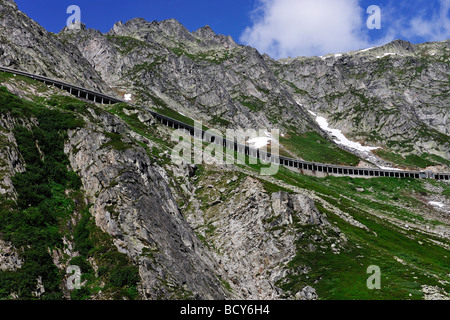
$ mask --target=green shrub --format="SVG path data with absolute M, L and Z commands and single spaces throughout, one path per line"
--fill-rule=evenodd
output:
M 127 266 L 123 267 L 119 267 L 113 270 L 110 275 L 110 284 L 116 287 L 126 287 L 124 286 L 132 287 L 136 285 L 136 284 L 139 280 L 139 275 L 138 268 L 134 266 Z
M 78 266 L 83 274 L 85 274 L 93 272 L 93 269 L 91 265 L 87 262 L 85 258 L 81 256 L 78 256 L 71 259 L 69 264 L 73 266 Z
M 88 256 L 90 252 L 94 247 L 94 246 L 90 237 L 90 233 L 89 226 L 91 217 L 89 211 L 83 213 L 82 217 L 78 223 L 74 232 L 74 238 L 73 236 L 75 250 L 79 252 L 82 256 Z
M 25 171 L 14 175 L 12 181 L 17 194 L 17 206 L 8 209 L 3 205 L 4 210 L 0 210 L 0 230 L 3 239 L 9 241 L 17 248 L 24 262 L 21 268 L 14 272 L 0 272 L 0 298 L 7 298 L 13 292 L 19 294 L 20 298 L 33 298 L 31 292 L 36 290 L 37 280 L 40 276 L 46 291 L 42 299 L 56 299 L 61 297 L 60 274 L 49 253 L 49 248 L 62 247 L 62 237 L 60 233 L 60 219 L 70 215 L 74 209 L 73 201 L 66 196 L 65 191 L 68 188 L 78 189 L 81 185 L 81 179 L 66 168 L 71 164 L 64 152 L 64 143 L 67 136 L 67 130 L 75 128 L 84 124 L 71 113 L 65 113 L 48 109 L 41 105 L 23 100 L 11 94 L 4 88 L 0 88 L 0 113 L 9 112 L 13 115 L 21 118 L 31 116 L 37 119 L 39 126 L 30 129 L 23 127 L 16 127 L 13 131 L 20 152 L 26 162 Z M 85 270 L 87 265 L 81 264 Z
M 86 300 L 90 297 L 91 293 L 89 288 L 85 287 L 82 287 L 79 289 L 72 290 L 70 294 L 71 300 Z

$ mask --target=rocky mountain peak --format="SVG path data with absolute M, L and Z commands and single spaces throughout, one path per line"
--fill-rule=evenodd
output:
M 352 52 L 349 52 L 350 55 L 355 54 L 372 57 L 372 58 L 376 58 L 383 57 L 389 55 L 414 56 L 420 51 L 417 45 L 413 44 L 407 41 L 398 39 L 391 42 L 381 46 L 369 48 L 364 49 Z
M 17 9 L 18 8 L 16 2 L 13 0 L 0 0 L 0 5 L 5 5 L 13 7 L 15 9 Z
M 143 18 L 135 18 L 130 20 L 125 23 L 125 27 L 126 27 L 132 30 L 136 30 L 148 28 L 151 24 L 150 22 Z
M 194 36 L 197 36 L 203 38 L 207 38 L 211 39 L 215 37 L 216 35 L 216 34 L 209 25 L 208 25 L 201 28 L 200 28 L 194 32 L 193 33 Z
M 124 23 L 120 21 L 116 23 L 113 27 L 106 35 L 127 36 L 131 36 L 140 39 L 144 39 L 154 41 L 157 39 L 168 38 L 176 38 L 180 40 L 192 41 L 194 40 L 190 32 L 179 22 L 175 19 L 170 19 L 162 21 L 154 21 L 150 22 L 143 18 L 134 18 Z
M 117 21 L 113 26 L 107 33 L 109 35 L 116 35 L 120 34 L 120 32 L 125 26 L 123 22 L 121 21 Z
M 87 29 L 86 25 L 83 22 L 77 21 L 68 26 L 66 26 L 62 29 L 61 33 L 69 32 L 74 31 L 86 31 Z
M 207 25 L 193 32 L 192 35 L 201 39 L 209 41 L 213 43 L 217 43 L 223 46 L 228 49 L 234 48 L 238 46 L 237 45 L 234 41 L 231 36 L 227 36 L 221 35 L 216 34 L 209 25 Z
M 402 54 L 406 53 L 413 54 L 415 53 L 416 47 L 415 45 L 407 41 L 397 39 L 383 46 L 383 48 L 388 49 L 395 53 Z
M 192 40 L 192 36 L 191 34 L 178 20 L 174 19 L 167 19 L 169 20 L 165 20 L 158 22 L 154 22 L 158 29 L 168 36 L 177 38 L 181 40 Z
M 148 28 L 150 26 L 150 22 L 149 22 L 143 18 L 134 18 L 124 23 L 121 21 L 116 22 L 113 27 L 107 34 L 110 35 L 119 35 L 119 36 L 132 34 L 142 29 Z

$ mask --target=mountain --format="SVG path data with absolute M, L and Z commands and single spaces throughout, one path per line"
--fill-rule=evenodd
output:
M 94 30 L 63 30 L 57 37 L 63 41 L 77 46 L 79 50 L 106 82 L 120 93 L 132 93 L 133 101 L 162 111 L 174 110 L 217 127 L 267 128 L 281 122 L 294 126 L 303 131 L 310 130 L 317 127 L 304 110 L 298 106 L 293 98 L 280 83 L 268 66 L 269 57 L 260 55 L 255 49 L 237 45 L 232 38 L 214 34 L 210 27 L 205 27 L 191 33 L 175 19 L 158 22 L 148 22 L 143 19 L 137 18 L 124 23 L 118 22 L 106 35 Z
M 51 77 L 56 78 L 84 86 L 104 92 L 108 92 L 109 89 L 95 71 L 89 62 L 82 57 L 81 53 L 69 44 L 60 42 L 55 35 L 46 31 L 45 29 L 18 10 L 14 1 L 10 1 L 4 0 L 0 8 L 0 14 L 2 18 L 0 24 L 1 32 L 1 57 L 0 63 L 4 66 L 20 69 Z
M 175 164 L 170 157 L 175 146 L 172 129 L 158 123 L 149 111 L 153 110 L 185 122 L 201 120 L 206 127 L 220 130 L 242 128 L 281 129 L 281 154 L 312 161 L 366 167 L 389 166 L 448 172 L 450 161 L 448 114 L 448 41 L 416 45 L 401 41 L 361 51 L 316 57 L 275 60 L 251 47 L 239 45 L 229 36 L 217 35 L 208 25 L 192 33 L 174 19 L 149 22 L 140 18 L 117 23 L 105 34 L 80 24 L 78 28 L 65 28 L 57 34 L 50 33 L 19 11 L 13 0 L 0 0 L 0 65 L 59 79 L 133 102 L 109 105 L 95 104 L 29 78 L 0 72 L 0 299 L 444 299 L 449 297 L 449 240 L 450 186 L 443 181 L 387 178 L 366 179 L 343 177 L 319 178 L 300 174 L 283 167 L 273 176 L 260 175 L 261 164 Z M 325 118 L 331 128 L 340 129 L 350 140 L 378 148 L 368 154 L 338 143 L 319 117 Z M 367 285 L 369 267 L 378 266 L 382 273 L 382 290 L 370 290 Z M 82 288 L 73 290 L 70 284 L 72 266 L 80 268 Z
M 273 65 L 274 72 L 279 73 L 279 78 L 293 84 L 291 92 L 296 95 L 297 100 L 314 112 L 324 115 L 328 119 L 331 126 L 340 129 L 353 139 L 371 145 L 383 147 L 385 153 L 378 153 L 392 159 L 394 153 L 417 158 L 416 163 L 410 163 L 420 166 L 420 160 L 448 164 L 450 153 L 449 126 L 449 74 L 450 40 L 416 45 L 398 40 L 384 46 L 343 54 L 330 55 L 322 57 L 285 59 Z

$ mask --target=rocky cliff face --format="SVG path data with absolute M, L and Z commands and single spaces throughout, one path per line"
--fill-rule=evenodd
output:
M 191 33 L 176 21 L 148 22 L 142 19 L 134 19 L 124 23 L 119 22 L 105 35 L 93 30 L 65 31 L 57 36 L 77 46 L 87 60 L 93 61 L 93 66 L 106 82 L 123 93 L 131 93 L 134 100 L 164 112 L 166 108 L 173 109 L 216 128 L 234 127 L 251 128 L 280 128 L 283 134 L 313 132 L 326 136 L 307 110 L 326 117 L 332 128 L 341 129 L 350 139 L 406 156 L 413 155 L 420 156 L 430 154 L 449 160 L 447 94 L 449 87 L 448 76 L 448 56 L 449 50 L 447 42 L 419 45 L 397 41 L 382 47 L 345 54 L 338 54 L 321 57 L 274 60 L 266 55 L 261 56 L 254 48 L 237 45 L 231 38 L 215 34 L 208 26 Z M 372 157 L 374 163 L 383 163 L 378 159 Z M 392 161 L 392 157 L 384 156 L 384 160 Z M 444 159 L 436 164 L 448 164 Z
M 14 136 L 11 131 L 12 131 L 15 125 L 17 125 L 17 121 L 9 115 L 2 115 L 0 121 L 0 143 L 1 147 L 0 152 L 0 172 L 2 172 L 2 179 L 0 183 L 0 194 L 6 199 L 16 199 L 16 194 L 11 179 L 12 176 L 17 173 L 25 171 L 23 160 L 20 155 Z
M 301 230 L 301 226 L 308 226 L 320 230 L 330 229 L 330 225 L 326 218 L 319 212 L 311 198 L 302 194 L 289 194 L 285 192 L 267 193 L 261 181 L 250 177 L 224 175 L 220 172 L 210 172 L 206 178 L 196 185 L 196 193 L 202 196 L 193 196 L 187 209 L 189 221 L 212 250 L 215 258 L 225 271 L 225 279 L 229 280 L 230 289 L 241 298 L 248 299 L 281 299 L 286 293 L 279 287 L 277 282 L 291 272 L 287 266 L 297 253 L 295 242 L 305 236 Z M 210 188 L 212 180 L 217 184 L 223 184 L 223 188 Z
M 318 125 L 311 121 L 305 110 L 299 107 L 269 68 L 267 62 L 270 57 L 260 55 L 255 49 L 238 45 L 229 37 L 215 34 L 208 26 L 191 33 L 176 20 L 168 20 L 160 22 L 148 22 L 142 19 L 134 19 L 124 23 L 118 22 L 106 35 L 94 30 L 65 30 L 57 36 L 60 40 L 73 43 L 93 65 L 96 70 L 108 84 L 124 93 L 131 93 L 135 101 L 162 110 L 169 108 L 175 110 L 216 127 L 269 128 L 281 122 L 292 125 L 302 131 L 311 130 Z
M 309 109 L 326 117 L 332 126 L 340 129 L 349 136 L 372 145 L 381 146 L 405 154 L 431 152 L 450 160 L 449 129 L 449 97 L 447 93 L 450 88 L 449 77 L 449 63 L 450 45 L 449 41 L 416 45 L 398 40 L 384 46 L 348 53 L 309 58 L 284 59 L 272 65 L 273 70 L 279 74 L 279 78 L 293 83 L 299 92 L 292 91 L 299 102 Z
M 13 271 L 18 269 L 22 266 L 23 262 L 16 250 L 11 244 L 0 240 L 0 271 Z
M 215 274 L 216 265 L 184 219 L 172 195 L 164 170 L 151 161 L 143 148 L 133 144 L 131 139 L 126 139 L 127 127 L 122 121 L 107 113 L 99 115 L 100 127 L 88 127 L 70 133 L 65 149 L 68 154 L 73 169 L 80 174 L 87 197 L 93 205 L 91 209 L 97 225 L 111 236 L 120 252 L 126 253 L 138 265 L 142 282 L 143 297 L 150 299 L 165 298 L 175 298 L 177 294 L 183 293 L 187 297 L 198 299 L 222 299 L 227 296 Z M 105 147 L 111 140 L 107 134 L 121 134 L 126 137 L 121 138 L 122 148 Z M 111 128 L 105 133 L 98 132 L 103 128 Z
M 55 35 L 46 30 L 23 13 L 17 9 L 17 6 L 14 1 L 6 0 L 0 1 L 0 62 L 2 66 L 13 68 L 63 80 L 69 82 L 105 92 L 110 92 L 110 89 L 103 81 L 87 60 L 83 57 L 76 47 L 68 43 L 61 42 Z

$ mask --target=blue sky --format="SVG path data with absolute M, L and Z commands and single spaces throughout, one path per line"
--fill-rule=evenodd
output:
M 119 19 L 124 22 L 135 17 L 141 17 L 150 21 L 174 18 L 180 21 L 188 30 L 192 31 L 209 24 L 216 33 L 230 35 L 239 43 L 250 45 L 276 58 L 302 55 L 306 56 L 342 52 L 380 45 L 396 39 L 403 39 L 415 43 L 450 39 L 450 0 L 225 0 L 130 0 L 126 1 L 110 0 L 16 0 L 20 10 L 51 32 L 58 32 L 64 27 L 69 16 L 66 12 L 68 5 L 78 5 L 81 9 L 81 20 L 90 28 L 94 28 L 106 33 Z M 381 29 L 368 30 L 366 22 L 369 16 L 366 11 L 370 5 L 377 5 L 381 10 Z
M 78 5 L 81 10 L 81 20 L 90 28 L 94 28 L 106 33 L 119 20 L 124 22 L 133 18 L 141 17 L 150 21 L 174 18 L 180 21 L 188 30 L 193 31 L 206 25 L 210 25 L 217 33 L 231 35 L 238 41 L 240 34 L 250 22 L 249 12 L 254 8 L 255 0 L 130 0 L 126 1 L 120 0 L 15 0 L 20 10 L 51 32 L 59 32 L 65 25 L 70 14 L 66 14 L 66 10 L 69 5 Z

